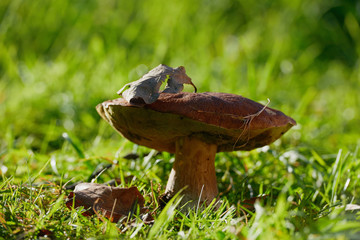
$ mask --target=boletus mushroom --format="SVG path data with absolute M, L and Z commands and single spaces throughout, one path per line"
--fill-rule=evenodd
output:
M 193 201 L 188 206 L 195 206 L 199 203 L 210 202 L 217 197 L 218 193 L 214 161 L 217 152 L 244 150 L 250 150 L 270 144 L 280 137 L 296 123 L 293 119 L 279 111 L 238 95 L 223 93 L 192 93 L 183 92 L 174 94 L 166 93 L 161 93 L 158 99 L 154 103 L 141 106 L 131 104 L 122 98 L 106 101 L 97 106 L 98 113 L 126 138 L 135 143 L 141 145 L 161 151 L 165 151 L 175 154 L 175 161 L 167 183 L 165 194 L 169 197 L 173 196 L 180 190 L 185 188 L 182 193 L 184 195 L 183 202 Z

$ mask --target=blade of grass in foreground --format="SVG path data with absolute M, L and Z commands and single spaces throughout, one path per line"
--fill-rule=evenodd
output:
M 62 207 L 63 207 L 63 201 L 65 197 L 65 194 L 62 194 L 56 201 L 49 211 L 45 214 L 37 224 L 36 227 L 37 230 L 41 229 L 46 221 L 49 221 L 53 214 L 57 211 Z
M 62 136 L 66 141 L 68 141 L 75 150 L 80 158 L 85 158 L 85 154 L 84 153 L 81 149 L 80 146 L 73 141 L 67 133 L 63 133 Z
M 163 230 L 167 227 L 169 223 L 173 218 L 175 214 L 176 207 L 180 204 L 182 197 L 179 197 L 180 192 L 179 192 L 167 203 L 165 207 L 162 211 L 159 216 L 156 220 L 149 233 L 148 238 L 149 239 L 154 239 L 155 235 L 162 234 Z

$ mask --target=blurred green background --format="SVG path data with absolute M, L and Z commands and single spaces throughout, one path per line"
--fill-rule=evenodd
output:
M 162 63 L 174 67 L 183 65 L 200 92 L 215 91 L 235 93 L 265 103 L 268 97 L 271 101 L 270 106 L 281 110 L 295 119 L 299 125 L 286 135 L 283 141 L 286 146 L 313 149 L 321 153 L 336 153 L 340 148 L 354 150 L 360 143 L 360 67 L 360 2 L 335 0 L 253 1 L 215 0 L 191 1 L 152 1 L 80 0 L 44 1 L 0 0 L 0 151 L 4 152 L 11 148 L 20 148 L 45 153 L 61 148 L 63 142 L 62 133 L 66 132 L 78 139 L 86 149 L 91 148 L 98 137 L 112 140 L 115 145 L 121 138 L 96 113 L 95 106 L 104 100 L 118 97 L 115 92 L 128 82 L 136 80 L 150 69 Z

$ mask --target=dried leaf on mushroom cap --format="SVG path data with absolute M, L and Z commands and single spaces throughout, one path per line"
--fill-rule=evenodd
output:
M 196 93 L 196 87 L 192 82 L 190 77 L 186 75 L 185 67 L 181 66 L 176 68 L 172 68 L 168 66 L 161 64 L 147 73 L 141 79 L 127 84 L 121 89 L 117 93 L 130 103 L 135 104 L 150 104 L 154 102 L 158 99 L 160 93 L 159 90 L 163 82 L 167 80 L 167 84 L 163 92 L 168 93 L 180 93 L 183 89 L 183 84 L 190 84 L 194 87 Z

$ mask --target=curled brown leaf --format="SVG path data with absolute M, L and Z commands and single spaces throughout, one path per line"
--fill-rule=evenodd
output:
M 184 89 L 183 84 L 189 84 L 193 86 L 196 92 L 196 87 L 192 82 L 190 77 L 186 73 L 185 68 L 182 66 L 176 68 L 172 68 L 163 64 L 161 64 L 150 71 L 146 74 L 140 79 L 136 81 L 127 84 L 121 89 L 117 93 L 130 103 L 136 105 L 150 104 L 156 101 L 161 93 L 159 91 L 162 84 L 167 80 L 167 84 L 163 92 L 166 93 L 179 93 Z
M 141 213 L 145 211 L 144 206 L 145 200 L 144 198 L 136 187 L 124 188 L 114 187 L 110 187 L 106 185 L 102 184 L 90 183 L 80 183 L 75 187 L 74 191 L 69 194 L 66 204 L 67 208 L 76 208 L 82 206 L 87 210 L 82 214 L 86 216 L 92 215 L 95 213 L 103 215 L 111 220 L 111 221 L 116 222 L 122 217 L 126 217 L 133 212 L 139 207 Z

